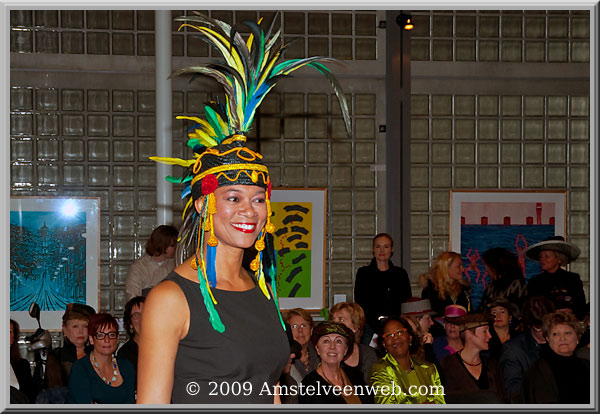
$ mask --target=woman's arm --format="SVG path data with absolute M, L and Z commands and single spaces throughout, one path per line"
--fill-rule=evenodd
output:
M 172 281 L 164 281 L 151 290 L 144 304 L 140 333 L 138 364 L 137 404 L 170 404 L 174 377 L 174 365 L 179 342 L 188 333 L 190 313 L 185 296 L 179 287 Z

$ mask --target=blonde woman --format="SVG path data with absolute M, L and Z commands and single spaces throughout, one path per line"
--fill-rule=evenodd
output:
M 464 271 L 460 254 L 448 251 L 440 254 L 428 272 L 419 277 L 419 284 L 423 289 L 421 295 L 421 299 L 429 299 L 431 304 L 432 310 L 439 315 L 443 315 L 446 307 L 453 304 L 461 305 L 470 311 L 470 282 L 462 276 Z
M 377 355 L 374 348 L 360 342 L 365 328 L 366 320 L 364 312 L 361 306 L 354 302 L 342 302 L 336 304 L 330 309 L 331 321 L 342 323 L 354 333 L 354 343 L 351 354 L 344 360 L 344 364 L 353 367 L 358 367 L 364 375 L 365 382 L 368 382 L 372 365 L 377 361 Z

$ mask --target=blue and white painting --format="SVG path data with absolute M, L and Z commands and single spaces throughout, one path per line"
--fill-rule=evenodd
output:
M 86 212 L 82 211 L 65 214 L 65 211 L 10 211 L 10 311 L 27 311 L 31 303 L 36 302 L 43 311 L 63 311 L 68 303 L 86 303 Z

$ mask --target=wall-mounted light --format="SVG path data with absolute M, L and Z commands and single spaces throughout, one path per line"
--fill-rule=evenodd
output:
M 396 20 L 397 24 L 405 30 L 409 31 L 414 29 L 414 25 L 412 20 L 412 16 L 409 15 L 405 13 L 401 13 L 401 14 L 397 16 Z

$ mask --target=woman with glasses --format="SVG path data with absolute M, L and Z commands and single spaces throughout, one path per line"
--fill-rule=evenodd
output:
M 413 330 L 406 319 L 395 316 L 384 320 L 378 339 L 380 345 L 387 352 L 385 356 L 373 365 L 369 383 L 376 389 L 374 399 L 377 404 L 445 404 L 444 396 L 439 374 L 434 364 L 421 362 L 410 355 L 416 352 L 420 345 L 418 336 Z
M 123 321 L 123 323 L 126 328 L 129 339 L 118 351 L 117 356 L 120 357 L 125 358 L 131 362 L 137 373 L 138 359 L 138 351 L 139 335 L 141 323 L 142 310 L 144 305 L 145 298 L 142 296 L 136 296 L 128 301 L 125 306 Z
M 283 317 L 284 321 L 290 325 L 292 329 L 292 333 L 294 340 L 298 342 L 302 348 L 300 355 L 295 358 L 294 365 L 302 378 L 315 369 L 319 362 L 319 357 L 311 341 L 311 337 L 313 332 L 313 320 L 310 314 L 305 310 L 301 308 L 295 308 L 284 312 Z
M 107 313 L 100 313 L 90 317 L 88 327 L 89 339 L 94 349 L 87 355 L 73 364 L 69 384 L 68 403 L 83 404 L 126 404 L 135 402 L 135 373 L 133 365 L 126 359 L 118 358 L 114 356 L 119 340 L 118 325 L 117 320 L 111 315 Z

